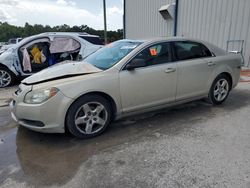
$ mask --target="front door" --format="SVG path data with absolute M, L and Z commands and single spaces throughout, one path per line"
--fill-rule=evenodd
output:
M 177 70 L 176 63 L 172 62 L 171 54 L 171 50 L 170 43 L 160 43 L 151 46 L 143 50 L 136 55 L 133 59 L 141 59 L 145 60 L 145 67 L 136 68 L 133 70 L 126 70 L 126 66 L 120 73 L 120 89 L 122 104 L 123 112 L 129 112 L 160 105 L 170 102 L 175 101 L 176 88 L 177 76 Z
M 40 38 L 33 39 L 27 42 L 20 47 L 19 48 L 16 55 L 16 59 L 18 57 L 19 64 L 21 69 L 19 70 L 22 70 L 22 75 L 24 76 L 28 76 L 43 69 L 48 67 L 48 63 L 47 60 L 42 61 L 41 59 L 42 55 L 41 54 L 43 48 L 43 54 L 45 58 L 43 59 L 46 59 L 45 55 L 47 56 L 49 50 L 50 40 L 48 37 L 38 37 Z M 47 52 L 45 54 L 45 48 Z

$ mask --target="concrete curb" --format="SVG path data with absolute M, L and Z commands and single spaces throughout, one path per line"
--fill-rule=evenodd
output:
M 240 82 L 250 82 L 250 68 L 242 68 L 240 75 Z
M 241 71 L 244 72 L 249 72 L 250 71 L 250 67 L 241 67 Z
M 250 69 L 245 69 L 240 71 L 243 73 L 247 73 L 250 72 Z

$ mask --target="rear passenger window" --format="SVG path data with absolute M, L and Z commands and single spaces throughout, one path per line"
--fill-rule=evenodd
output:
M 197 58 L 210 57 L 212 56 L 211 52 L 202 44 L 194 42 L 186 41 L 177 41 L 179 42 L 174 42 L 175 55 L 178 61 L 179 60 L 185 60 Z

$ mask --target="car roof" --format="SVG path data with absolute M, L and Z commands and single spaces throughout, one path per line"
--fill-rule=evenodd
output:
M 46 33 L 37 34 L 40 36 L 48 36 L 52 35 L 50 36 L 58 35 L 73 36 L 81 36 L 96 37 L 100 37 L 97 35 L 91 35 L 85 32 L 44 32 Z
M 146 39 L 140 41 L 143 41 L 149 43 L 157 42 L 166 41 L 191 41 L 203 43 L 207 43 L 204 41 L 192 38 L 185 37 L 181 37 L 177 36 L 178 37 L 161 37 Z
M 28 37 L 24 38 L 23 39 L 23 40 L 18 43 L 13 45 L 12 47 L 15 48 L 17 48 L 21 46 L 29 40 L 32 40 L 40 37 L 44 37 L 57 36 L 55 35 L 62 36 L 73 36 L 78 37 L 85 36 L 92 37 L 96 37 L 100 38 L 99 37 L 98 35 L 91 35 L 85 32 L 44 32 L 46 33 L 41 33 L 36 35 L 32 35 Z
M 156 38 L 152 38 L 142 39 L 136 40 L 138 39 L 123 39 L 120 41 L 136 42 L 141 42 L 145 44 L 145 45 L 153 43 L 162 42 L 180 41 L 190 41 L 197 42 L 205 44 L 206 42 L 204 41 L 191 38 L 183 37 L 158 37 Z

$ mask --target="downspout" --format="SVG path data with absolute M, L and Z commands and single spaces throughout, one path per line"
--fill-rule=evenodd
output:
M 104 34 L 105 46 L 108 42 L 107 37 L 107 26 L 106 11 L 106 0 L 103 0 L 103 9 L 104 23 Z
M 174 23 L 174 36 L 177 36 L 177 27 L 178 13 L 179 0 L 176 0 L 175 5 L 175 10 Z
M 126 36 L 126 28 L 125 24 L 127 23 L 125 23 L 126 21 L 125 9 L 126 10 L 125 0 L 123 0 L 123 37 L 125 40 Z

